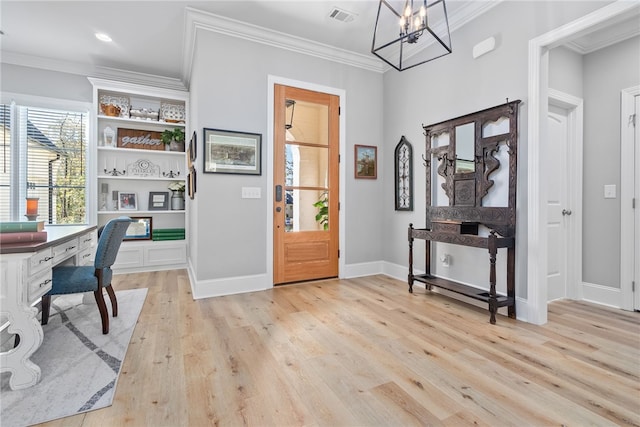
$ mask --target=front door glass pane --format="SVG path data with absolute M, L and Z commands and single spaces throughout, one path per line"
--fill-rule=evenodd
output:
M 287 186 L 306 187 L 328 187 L 328 147 L 313 147 L 294 144 L 286 144 L 285 149 L 286 165 L 285 182 Z
M 328 194 L 326 190 L 302 190 L 288 189 L 285 193 L 286 200 L 285 211 L 285 230 L 288 232 L 311 231 L 317 231 L 328 230 L 329 223 L 328 208 Z

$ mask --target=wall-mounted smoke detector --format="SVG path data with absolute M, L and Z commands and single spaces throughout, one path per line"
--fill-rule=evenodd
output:
M 343 22 L 350 22 L 354 20 L 356 15 L 354 13 L 335 7 L 333 7 L 333 8 L 329 14 L 329 17 L 336 20 Z

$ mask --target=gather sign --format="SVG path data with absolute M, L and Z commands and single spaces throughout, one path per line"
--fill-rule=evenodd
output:
M 118 128 L 117 135 L 117 147 L 122 148 L 142 149 L 149 150 L 166 150 L 161 139 L 161 132 L 144 130 Z

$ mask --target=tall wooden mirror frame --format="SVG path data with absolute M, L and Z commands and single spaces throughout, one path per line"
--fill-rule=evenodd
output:
M 517 122 L 520 100 L 515 100 L 504 104 L 438 123 L 423 127 L 426 140 L 425 162 L 426 170 L 426 228 L 431 230 L 433 221 L 448 221 L 471 222 L 482 224 L 495 231 L 503 237 L 515 237 L 516 213 L 517 150 L 518 133 Z M 508 154 L 508 188 L 507 207 L 483 206 L 483 200 L 495 183 L 490 176 L 501 167 L 500 162 L 495 156 L 496 152 L 502 144 L 506 145 Z M 462 169 L 460 163 L 460 157 L 456 155 L 456 129 L 471 123 L 474 129 L 473 150 L 473 159 L 463 159 Z M 449 206 L 433 206 L 432 167 L 436 167 L 438 175 L 444 178 L 443 189 L 449 200 Z M 508 132 L 484 137 L 483 133 L 486 126 L 504 119 L 508 120 Z M 449 144 L 434 147 L 434 139 L 448 132 Z

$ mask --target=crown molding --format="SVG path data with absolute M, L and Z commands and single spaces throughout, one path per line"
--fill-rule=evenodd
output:
M 357 53 L 292 35 L 203 11 L 188 6 L 185 10 L 185 36 L 183 70 L 183 78 L 187 86 L 190 77 L 197 34 L 198 30 L 209 31 L 258 43 L 299 53 L 323 59 L 380 73 L 384 71 L 382 63 L 374 57 Z
M 181 79 L 172 78 L 150 74 L 129 71 L 115 68 L 96 66 L 88 64 L 39 57 L 8 52 L 3 52 L 1 62 L 8 64 L 63 73 L 88 77 L 95 77 L 137 84 L 141 84 L 164 88 L 184 91 L 185 87 Z
M 393 68 L 374 56 L 365 55 L 262 27 L 189 7 L 185 7 L 185 13 L 183 63 L 183 84 L 188 87 L 192 69 L 193 57 L 195 53 L 196 39 L 198 30 L 210 31 L 307 55 L 379 73 L 383 73 Z M 505 0 L 466 2 L 464 6 L 457 10 L 455 16 L 449 16 L 449 24 L 451 33 L 496 6 Z

